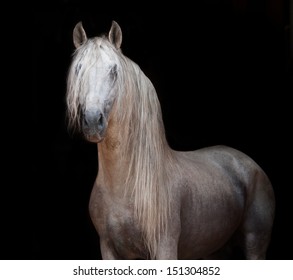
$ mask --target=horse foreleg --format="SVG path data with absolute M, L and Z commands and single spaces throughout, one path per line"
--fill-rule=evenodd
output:
M 117 254 L 114 249 L 114 248 L 110 243 L 110 242 L 104 239 L 101 239 L 100 241 L 100 245 L 101 255 L 103 260 L 115 260 L 119 259 Z
M 156 257 L 157 260 L 177 260 L 178 258 L 178 240 L 176 239 L 170 238 L 166 239 L 168 238 L 161 240 L 158 246 Z

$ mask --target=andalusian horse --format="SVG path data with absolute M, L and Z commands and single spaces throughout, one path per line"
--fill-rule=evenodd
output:
M 90 196 L 89 209 L 92 221 L 100 237 L 100 247 L 103 259 L 201 259 L 218 257 L 217 252 L 225 251 L 231 245 L 241 246 L 246 259 L 264 259 L 270 242 L 275 210 L 275 202 L 273 188 L 267 176 L 257 163 L 245 154 L 233 148 L 225 146 L 214 146 L 186 152 L 172 150 L 166 140 L 160 104 L 154 86 L 137 64 L 125 56 L 121 51 L 122 35 L 120 26 L 113 20 L 109 33 L 100 37 L 88 38 L 81 22 L 76 25 L 73 32 L 73 39 L 76 49 L 69 70 L 67 84 L 67 101 L 69 125 L 79 129 L 87 140 L 98 144 L 98 153 L 99 171 Z

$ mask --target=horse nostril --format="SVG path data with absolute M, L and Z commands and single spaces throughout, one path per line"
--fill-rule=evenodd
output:
M 99 113 L 97 119 L 97 126 L 99 131 L 103 130 L 104 128 L 105 123 L 103 114 L 101 113 Z

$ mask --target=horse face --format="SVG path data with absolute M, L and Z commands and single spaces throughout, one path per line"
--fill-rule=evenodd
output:
M 101 44 L 100 49 L 99 58 L 89 71 L 87 84 L 86 97 L 85 97 L 82 115 L 82 131 L 88 141 L 95 142 L 100 142 L 104 138 L 108 124 L 109 114 L 115 99 L 115 84 L 117 76 L 117 65 L 113 59 L 103 51 L 103 47 Z

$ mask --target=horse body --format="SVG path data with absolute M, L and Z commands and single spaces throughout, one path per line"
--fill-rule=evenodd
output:
M 197 259 L 218 257 L 217 252 L 226 253 L 230 245 L 236 244 L 243 248 L 246 259 L 264 259 L 270 241 L 270 237 L 274 216 L 274 196 L 272 187 L 268 178 L 264 172 L 251 158 L 239 151 L 225 146 L 215 146 L 187 152 L 174 151 L 167 145 L 159 103 L 153 85 L 136 64 L 124 56 L 120 50 L 122 39 L 121 28 L 113 21 L 108 37 L 87 38 L 81 24 L 77 24 L 74 30 L 74 41 L 77 51 L 69 72 L 67 101 L 71 123 L 81 128 L 87 140 L 98 143 L 99 170 L 90 198 L 89 209 L 91 217 L 100 238 L 100 246 L 103 259 Z
M 271 223 L 274 213 L 273 195 L 270 183 L 267 177 L 257 164 L 244 154 L 232 148 L 223 146 L 215 146 L 190 152 L 180 152 L 174 151 L 174 156 L 178 157 L 183 172 L 179 180 L 175 173 L 173 179 L 171 208 L 169 224 L 172 226 L 157 253 L 164 259 L 194 259 L 207 258 L 225 245 L 232 237 L 236 240 L 241 239 L 239 245 L 246 249 L 245 253 L 248 258 L 264 258 L 270 237 Z M 133 259 L 148 259 L 149 255 L 143 239 L 138 219 L 134 215 L 133 199 L 125 199 L 118 183 L 108 184 L 103 174 L 103 161 L 100 157 L 100 173 L 94 186 L 90 203 L 90 212 L 94 223 L 100 235 L 103 258 L 112 259 L 128 258 Z M 108 175 L 115 178 L 115 169 L 113 168 Z M 259 211 L 263 207 L 266 213 Z

